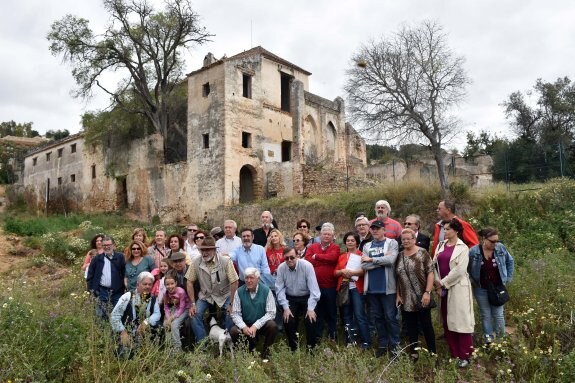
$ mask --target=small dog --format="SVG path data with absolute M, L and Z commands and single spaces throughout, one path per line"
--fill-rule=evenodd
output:
M 234 358 L 233 344 L 231 336 L 228 331 L 221 328 L 217 323 L 216 319 L 212 317 L 210 321 L 209 339 L 213 342 L 218 344 L 219 348 L 220 357 L 222 357 L 224 345 L 225 347 L 226 343 L 229 347 L 232 359 Z

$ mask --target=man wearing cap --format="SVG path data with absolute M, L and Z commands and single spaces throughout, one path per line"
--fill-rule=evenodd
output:
M 224 237 L 224 232 L 222 228 L 218 226 L 215 227 L 210 230 L 210 231 L 209 235 L 213 237 L 216 241 Z
M 224 220 L 224 237 L 217 240 L 216 245 L 220 254 L 228 256 L 232 253 L 233 249 L 234 250 L 242 245 L 242 239 L 236 236 L 237 224 L 234 220 Z
M 289 347 L 292 351 L 296 350 L 299 342 L 297 331 L 300 317 L 304 317 L 307 347 L 312 348 L 317 344 L 316 329 L 316 321 L 317 317 L 315 311 L 318 302 L 320 298 L 320 292 L 313 266 L 308 261 L 298 258 L 294 249 L 288 248 L 284 248 L 284 255 L 285 261 L 278 266 L 275 285 L 278 303 L 283 309 L 283 318 Z
M 185 262 L 186 258 L 186 254 L 182 252 L 176 252 L 171 254 L 168 258 L 168 260 L 172 268 L 176 272 L 177 282 L 177 286 L 183 288 L 185 291 L 187 288 L 186 277 L 186 273 L 189 267 Z
M 367 296 L 370 312 L 370 317 L 376 326 L 378 342 L 378 349 L 375 356 L 380 357 L 389 351 L 395 354 L 400 340 L 400 327 L 397 319 L 396 294 L 396 284 L 394 268 L 398 253 L 398 244 L 396 240 L 386 237 L 385 223 L 378 220 L 371 223 L 370 230 L 374 239 L 363 247 L 362 268 L 366 271 L 364 279 L 364 292 Z
M 187 284 L 187 291 L 191 301 L 191 306 L 189 314 L 192 319 L 192 326 L 197 342 L 201 342 L 206 336 L 206 330 L 204 326 L 204 314 L 211 304 L 215 304 L 225 312 L 225 328 L 229 329 L 231 326 L 230 314 L 234 296 L 238 286 L 238 276 L 234 268 L 231 258 L 217 254 L 215 242 L 212 237 L 207 237 L 198 247 L 201 252 L 202 257 L 194 259 L 186 274 Z M 195 292 L 194 283 L 198 282 L 199 291 Z
M 385 200 L 378 200 L 375 205 L 376 218 L 372 219 L 370 222 L 370 224 L 377 220 L 382 221 L 385 225 L 385 236 L 392 239 L 399 240 L 401 236 L 401 232 L 402 228 L 401 224 L 397 221 L 390 218 L 391 210 L 390 204 Z
M 272 229 L 278 228 L 270 211 L 264 211 L 261 215 L 260 220 L 262 226 L 253 230 L 254 239 L 253 243 L 257 244 L 263 247 L 265 247 L 267 243 L 268 236 Z
M 325 321 L 327 323 L 328 331 L 328 335 L 331 340 L 335 340 L 336 336 L 337 309 L 336 302 L 336 294 L 337 278 L 335 278 L 334 273 L 341 252 L 339 246 L 334 243 L 334 239 L 335 229 L 333 224 L 327 222 L 322 225 L 320 237 L 320 242 L 309 245 L 306 251 L 305 259 L 313 265 L 319 287 L 321 292 L 321 296 L 316 311 L 318 316 L 317 331 L 317 337 L 320 338 L 323 334 L 323 327 Z
M 262 358 L 266 358 L 269 353 L 269 348 L 273 343 L 277 334 L 277 327 L 274 320 L 276 313 L 275 299 L 270 288 L 263 283 L 260 283 L 260 273 L 257 268 L 249 267 L 244 270 L 245 284 L 237 289 L 234 297 L 231 317 L 234 325 L 229 332 L 235 344 L 242 333 L 248 341 L 250 352 L 254 350 L 259 336 L 263 335 L 265 338 L 262 353 Z

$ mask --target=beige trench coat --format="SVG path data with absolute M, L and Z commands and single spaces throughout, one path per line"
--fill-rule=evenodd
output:
M 474 333 L 474 317 L 472 287 L 467 270 L 469 259 L 469 249 L 461 239 L 459 238 L 449 263 L 450 271 L 442 280 L 439 276 L 439 267 L 437 263 L 437 257 L 434 258 L 434 266 L 435 279 L 440 281 L 442 286 L 448 290 L 447 305 L 447 326 L 450 331 L 461 333 Z M 443 249 L 445 242 L 438 247 L 436 254 L 439 254 Z

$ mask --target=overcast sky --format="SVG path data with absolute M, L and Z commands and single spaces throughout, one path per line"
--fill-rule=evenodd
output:
M 293 0 L 286 2 L 259 0 L 195 0 L 194 5 L 208 31 L 214 35 L 213 42 L 186 52 L 187 73 L 200 67 L 205 54 L 210 51 L 218 58 L 226 54 L 230 56 L 258 45 L 311 72 L 310 91 L 326 98 L 344 97 L 345 69 L 351 65 L 350 57 L 361 43 L 396 31 L 403 25 L 414 25 L 426 19 L 438 21 L 449 35 L 448 43 L 455 53 L 466 58 L 465 68 L 473 83 L 468 88 L 468 95 L 458 112 L 463 124 L 462 131 L 487 129 L 500 135 L 508 134 L 509 129 L 500 105 L 514 90 L 530 90 L 538 77 L 551 82 L 564 75 L 575 79 L 575 1 L 531 0 L 403 0 Z M 0 20 L 0 45 L 3 57 L 0 63 L 0 121 L 33 122 L 33 127 L 42 134 L 47 130 L 66 129 L 73 133 L 81 130 L 80 117 L 85 111 L 99 109 L 107 106 L 107 98 L 101 94 L 86 103 L 69 95 L 75 85 L 68 65 L 50 54 L 46 37 L 51 23 L 69 13 L 90 19 L 94 30 L 101 29 L 107 20 L 100 0 L 4 0 Z M 464 135 L 457 146 L 465 142 Z

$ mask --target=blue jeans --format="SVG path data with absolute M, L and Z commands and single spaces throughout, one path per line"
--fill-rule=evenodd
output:
M 319 341 L 323 334 L 324 322 L 327 322 L 328 332 L 329 339 L 335 340 L 336 336 L 337 308 L 336 301 L 336 288 L 320 288 L 321 295 L 316 307 L 317 319 L 316 333 Z
M 492 342 L 496 337 L 500 338 L 505 335 L 504 305 L 500 306 L 492 306 L 489 302 L 486 289 L 479 287 L 473 289 L 476 300 L 479 307 L 483 333 L 484 342 Z M 494 330 L 493 324 L 496 326 Z
M 378 348 L 386 348 L 393 349 L 398 346 L 400 339 L 400 329 L 399 322 L 397 318 L 398 311 L 396 305 L 396 293 L 391 294 L 367 294 L 370 307 L 370 315 L 375 323 L 378 336 Z
M 191 322 L 193 331 L 195 336 L 196 342 L 201 342 L 207 335 L 206 330 L 204 324 L 204 314 L 209 308 L 211 304 L 204 300 L 196 300 L 196 314 L 192 318 Z M 224 323 L 225 329 L 230 329 L 232 324 L 231 319 L 227 310 L 229 303 L 229 299 L 228 297 L 221 308 L 225 313 L 225 318 Z
M 104 320 L 108 320 L 108 313 L 114 308 L 117 303 L 119 299 L 123 294 L 123 291 L 119 290 L 118 291 L 114 291 L 106 287 L 100 286 L 98 292 L 98 303 L 96 307 L 96 313 L 97 317 Z
M 347 343 L 357 343 L 356 337 L 358 333 L 362 348 L 369 348 L 371 345 L 371 339 L 368 320 L 365 311 L 364 296 L 358 292 L 357 288 L 349 289 L 349 303 L 341 307 L 344 323 L 346 329 L 347 339 Z

